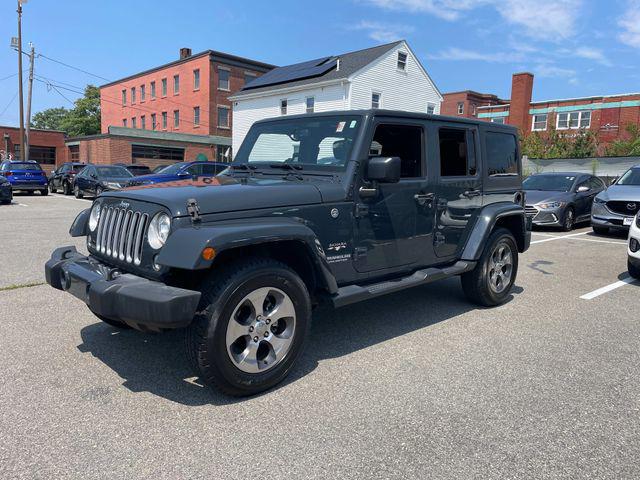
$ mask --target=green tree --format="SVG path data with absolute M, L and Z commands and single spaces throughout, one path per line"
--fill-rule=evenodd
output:
M 595 134 L 587 130 L 579 130 L 569 136 L 562 132 L 558 132 L 552 125 L 547 132 L 543 133 L 539 132 L 533 132 L 523 139 L 521 146 L 523 154 L 531 158 L 545 159 L 562 158 L 586 158 L 594 156 L 597 151 L 597 138 Z
M 69 111 L 63 107 L 56 107 L 44 110 L 33 115 L 31 123 L 31 127 L 41 129 L 62 130 L 62 122 Z
M 626 124 L 624 137 L 613 142 L 606 148 L 606 156 L 636 156 L 640 155 L 640 126 L 636 124 Z
M 74 102 L 74 106 L 64 117 L 61 123 L 62 130 L 66 131 L 69 136 L 78 136 L 91 135 L 99 133 L 101 128 L 100 105 L 100 93 L 98 87 L 89 84 L 85 89 L 84 96 L 78 99 Z

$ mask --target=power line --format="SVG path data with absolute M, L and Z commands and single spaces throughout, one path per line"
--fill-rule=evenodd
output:
M 110 82 L 111 80 L 102 76 L 89 72 L 85 70 L 66 63 L 52 58 L 40 53 L 39 56 L 48 60 L 59 64 L 64 66 L 97 78 Z
M 18 91 L 16 91 L 16 92 L 5 107 L 0 114 L 0 116 L 4 115 L 4 114 L 12 104 L 17 96 L 18 95 Z

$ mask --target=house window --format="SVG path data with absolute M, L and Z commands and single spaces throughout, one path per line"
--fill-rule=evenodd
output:
M 404 71 L 406 70 L 407 60 L 407 54 L 403 52 L 398 52 L 397 63 L 397 68 L 400 70 Z
M 122 118 L 122 123 L 123 127 L 127 127 L 127 120 L 125 117 L 123 120 Z
M 140 117 L 141 123 L 141 129 L 146 129 L 146 117 L 147 116 L 143 115 Z
M 199 126 L 200 122 L 200 108 L 201 107 L 197 106 L 193 108 L 194 117 L 194 121 L 193 119 L 194 125 L 195 126 Z
M 145 101 L 146 93 L 146 87 L 145 85 L 141 85 L 140 88 L 140 101 L 143 102 Z
M 137 88 L 133 87 L 131 89 L 131 102 L 132 104 L 136 103 L 136 89 Z
M 218 123 L 218 127 L 223 128 L 229 128 L 229 108 L 227 107 L 219 106 L 217 109 Z
M 173 125 L 174 123 L 174 128 L 179 128 L 180 123 L 180 119 L 179 110 L 174 110 L 173 115 L 173 120 L 174 118 Z
M 198 90 L 200 87 L 200 71 L 201 70 L 197 69 L 193 71 L 193 82 L 194 82 L 193 86 L 194 90 Z
M 131 128 L 137 128 L 136 119 L 136 117 L 132 117 L 131 120 Z
M 427 108 L 426 110 L 427 114 L 434 114 L 435 112 L 435 104 L 431 103 L 429 103 L 427 104 Z
M 223 90 L 230 90 L 230 71 L 225 69 L 218 68 L 218 89 Z
M 154 81 L 153 80 L 150 84 L 150 95 L 151 99 L 155 99 L 156 97 L 156 82 Z
M 505 118 L 503 117 L 495 117 L 491 119 L 491 123 L 502 124 L 506 123 L 505 122 Z
M 132 157 L 135 158 L 158 159 L 178 161 L 184 161 L 184 149 L 175 147 L 165 147 L 146 145 L 132 144 Z
M 546 114 L 539 114 L 537 115 L 533 115 L 533 119 L 532 130 L 535 131 L 545 131 L 547 128 L 548 115 Z
M 161 81 L 161 94 L 164 98 L 167 94 L 167 79 L 165 78 L 164 77 Z
M 122 105 L 125 106 L 127 102 L 127 93 L 126 89 L 123 89 L 122 92 Z
M 173 91 L 174 95 L 179 94 L 180 84 L 179 75 L 174 75 L 173 80 Z
M 282 99 L 280 103 L 280 113 L 281 115 L 285 115 L 287 114 L 287 110 L 288 102 L 286 99 Z
M 164 112 L 162 112 L 162 128 L 166 130 L 167 128 L 167 118 L 168 116 L 166 111 Z
M 306 113 L 312 113 L 314 112 L 315 102 L 315 97 L 307 97 L 306 100 Z
M 257 75 L 253 73 L 249 72 L 245 72 L 244 75 L 244 82 L 245 86 L 247 84 L 256 78 L 257 78 Z
M 463 115 L 464 113 L 464 103 L 462 102 L 458 102 L 457 107 L 457 114 L 459 115 Z
M 591 120 L 591 111 L 577 111 L 575 112 L 562 112 L 557 115 L 557 129 L 561 130 L 563 129 L 567 129 L 590 128 Z
M 156 114 L 154 112 L 152 115 L 151 113 L 151 118 L 152 130 L 156 130 L 157 126 Z
M 381 107 L 381 94 L 377 92 L 373 92 L 372 94 L 371 101 L 371 108 L 373 109 L 377 109 Z

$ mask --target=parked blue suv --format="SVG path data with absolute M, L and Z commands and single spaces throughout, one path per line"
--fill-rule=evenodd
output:
M 31 193 L 37 190 L 43 195 L 48 195 L 48 180 L 45 173 L 37 162 L 32 160 L 18 161 L 12 161 L 3 161 L 0 165 L 0 174 L 8 180 L 12 186 L 13 191 L 24 191 Z
M 127 183 L 127 187 L 152 184 L 188 179 L 195 177 L 211 177 L 220 173 L 224 170 L 229 167 L 229 164 L 205 161 L 196 161 L 192 162 L 182 162 L 173 164 L 168 166 L 156 173 L 152 174 L 139 176 L 132 179 Z

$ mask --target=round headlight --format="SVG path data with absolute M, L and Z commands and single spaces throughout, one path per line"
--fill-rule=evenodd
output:
M 160 249 L 165 243 L 169 235 L 171 223 L 170 217 L 165 213 L 160 212 L 154 216 L 150 223 L 148 233 L 148 244 L 154 249 Z
M 95 231 L 98 225 L 101 212 L 101 203 L 99 202 L 95 202 L 90 213 L 89 222 L 89 228 L 91 232 Z

